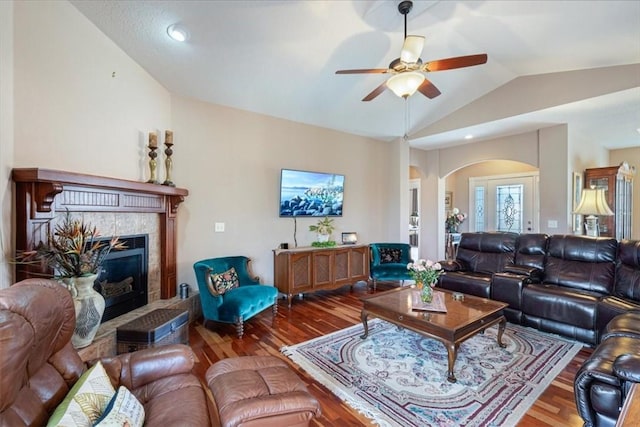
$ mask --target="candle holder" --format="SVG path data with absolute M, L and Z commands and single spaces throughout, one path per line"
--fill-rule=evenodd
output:
M 159 184 L 159 181 L 157 179 L 157 163 L 156 159 L 158 155 L 156 152 L 157 148 L 156 146 L 149 145 L 149 154 L 148 154 L 150 158 L 149 162 L 150 176 L 149 180 L 146 182 L 154 184 Z
M 173 143 L 171 142 L 165 142 L 165 148 L 164 152 L 166 156 L 165 161 L 166 174 L 166 178 L 162 185 L 168 186 L 175 187 L 175 184 L 171 181 L 172 163 L 172 159 L 171 157 L 173 153 L 172 149 Z

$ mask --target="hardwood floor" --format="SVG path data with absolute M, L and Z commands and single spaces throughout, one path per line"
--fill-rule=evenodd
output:
M 372 426 L 371 422 L 352 409 L 281 354 L 279 350 L 282 346 L 295 344 L 342 329 L 360 322 L 361 305 L 359 297 L 372 292 L 362 282 L 351 289 L 347 286 L 337 290 L 305 295 L 304 300 L 294 299 L 291 310 L 287 306 L 286 300 L 279 300 L 278 315 L 274 319 L 271 310 L 266 310 L 245 323 L 245 334 L 242 340 L 236 338 L 234 326 L 210 322 L 204 327 L 200 321 L 190 326 L 190 343 L 199 360 L 195 368 L 196 374 L 203 378 L 207 368 L 220 359 L 246 355 L 274 355 L 288 362 L 308 386 L 310 392 L 319 400 L 322 407 L 322 417 L 313 422 L 313 426 Z M 573 379 L 579 367 L 593 350 L 585 347 L 558 376 L 524 416 L 518 425 L 522 427 L 560 426 L 569 427 L 580 427 L 584 424 L 577 412 L 573 395 Z M 377 293 L 398 285 L 378 282 Z

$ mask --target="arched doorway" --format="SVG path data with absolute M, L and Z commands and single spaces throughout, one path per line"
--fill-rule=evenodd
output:
M 539 205 L 538 168 L 521 162 L 506 160 L 492 160 L 477 163 L 458 169 L 445 177 L 445 215 L 449 215 L 454 207 L 466 214 L 466 219 L 459 227 L 459 232 L 472 231 L 509 231 L 521 233 L 539 232 Z

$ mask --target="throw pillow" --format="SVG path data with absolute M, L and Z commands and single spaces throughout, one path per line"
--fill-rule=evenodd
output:
M 77 426 L 90 427 L 100 416 L 104 411 L 115 392 L 110 380 L 101 362 L 99 362 L 84 373 L 74 385 L 65 398 L 58 406 L 50 418 L 47 427 L 54 426 Z
M 142 427 L 144 423 L 145 412 L 143 406 L 133 394 L 124 386 L 120 386 L 117 392 L 113 397 L 102 415 L 94 425 L 96 427 Z
M 231 267 L 230 269 L 222 273 L 210 273 L 210 280 L 208 284 L 208 288 L 212 295 L 217 296 L 222 295 L 229 290 L 235 288 L 239 286 L 239 281 L 237 273 L 234 267 Z
M 402 253 L 401 249 L 393 248 L 379 248 L 380 256 L 380 264 L 391 263 L 397 263 L 401 262 L 402 258 Z

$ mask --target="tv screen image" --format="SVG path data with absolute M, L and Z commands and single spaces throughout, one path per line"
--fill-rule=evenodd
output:
M 305 216 L 342 216 L 344 189 L 344 175 L 338 174 L 282 169 L 280 184 L 280 206 L 279 213 L 280 217 Z

